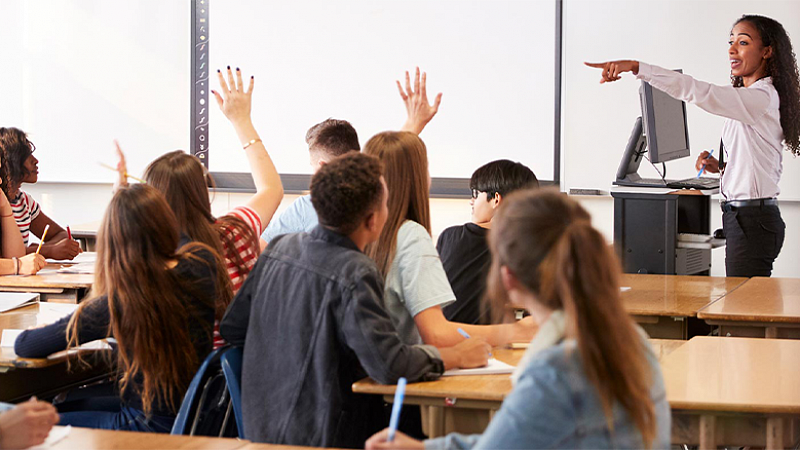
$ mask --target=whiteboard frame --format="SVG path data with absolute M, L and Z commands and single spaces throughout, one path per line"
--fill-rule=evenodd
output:
M 208 13 L 210 0 L 192 0 L 191 38 L 192 52 L 190 73 L 191 87 L 190 153 L 198 157 L 207 169 L 212 155 L 207 145 L 209 133 L 208 109 L 200 105 L 209 106 L 208 98 L 208 89 L 199 89 L 208 85 L 209 71 L 200 67 L 203 60 L 208 61 L 208 54 L 210 47 L 210 18 Z M 554 139 L 553 180 L 539 180 L 541 186 L 555 186 L 560 188 L 561 164 L 561 114 L 562 92 L 562 45 L 563 35 L 562 28 L 563 0 L 553 0 L 556 11 L 554 72 L 555 70 L 554 113 Z M 251 173 L 241 172 L 210 172 L 217 190 L 223 192 L 235 192 L 252 193 L 256 191 Z M 468 198 L 472 195 L 469 186 L 469 178 L 450 178 L 434 177 L 431 182 L 430 197 L 437 198 Z M 280 174 L 285 193 L 293 194 L 308 193 L 311 176 L 306 174 Z

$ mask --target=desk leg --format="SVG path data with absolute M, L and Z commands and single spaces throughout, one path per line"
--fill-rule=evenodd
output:
M 717 450 L 715 433 L 716 423 L 716 417 L 712 415 L 707 415 L 705 414 L 700 416 L 699 450 Z
M 774 339 L 778 338 L 778 328 L 776 327 L 766 327 L 765 330 L 765 338 L 768 339 Z
M 781 417 L 767 417 L 767 428 L 766 449 L 770 450 L 775 449 L 784 449 L 784 419 Z

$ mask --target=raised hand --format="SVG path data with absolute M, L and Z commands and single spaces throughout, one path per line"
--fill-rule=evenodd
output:
M 119 188 L 128 186 L 127 166 L 125 156 L 117 140 L 114 140 L 115 150 L 118 160 L 116 167 L 118 174 L 118 178 L 114 186 L 114 192 Z
M 600 83 L 612 82 L 621 79 L 621 74 L 625 72 L 631 72 L 634 74 L 638 74 L 639 68 L 639 62 L 632 60 L 619 60 L 615 61 L 612 61 L 600 63 L 593 63 L 585 62 L 584 64 L 590 67 L 602 69 L 602 77 Z
M 428 103 L 426 84 L 426 73 L 423 72 L 420 79 L 420 71 L 417 66 L 415 75 L 414 86 L 412 90 L 410 76 L 407 70 L 405 73 L 405 90 L 399 81 L 396 81 L 400 95 L 404 102 L 407 110 L 408 118 L 401 130 L 420 134 L 429 121 L 435 116 L 438 111 L 442 96 L 442 93 L 437 94 L 433 106 Z
M 241 71 L 237 67 L 235 77 L 229 66 L 227 68 L 227 82 L 221 71 L 217 70 L 220 87 L 220 92 L 212 91 L 222 112 L 235 126 L 250 121 L 252 93 L 254 86 L 254 76 L 250 77 L 248 90 L 244 90 Z

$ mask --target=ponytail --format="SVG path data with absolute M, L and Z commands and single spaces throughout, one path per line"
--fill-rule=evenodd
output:
M 621 303 L 619 287 L 619 262 L 601 234 L 591 226 L 590 217 L 582 207 L 558 191 L 524 191 L 510 195 L 498 211 L 490 238 L 493 258 L 488 287 L 489 295 L 505 299 L 504 290 L 500 288 L 499 271 L 502 266 L 508 267 L 522 284 L 535 295 L 536 301 L 551 309 L 563 309 L 567 319 L 566 334 L 576 340 L 587 378 L 597 390 L 609 427 L 613 432 L 613 404 L 618 401 L 639 430 L 645 445 L 649 447 L 656 435 L 655 408 L 650 397 L 651 372 L 645 354 L 645 345 L 631 320 L 619 320 L 628 316 Z

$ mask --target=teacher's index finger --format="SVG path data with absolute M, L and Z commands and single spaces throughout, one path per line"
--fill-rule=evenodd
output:
M 596 68 L 604 68 L 606 64 L 605 62 L 601 63 L 596 63 L 584 62 L 585 65 L 589 67 Z

